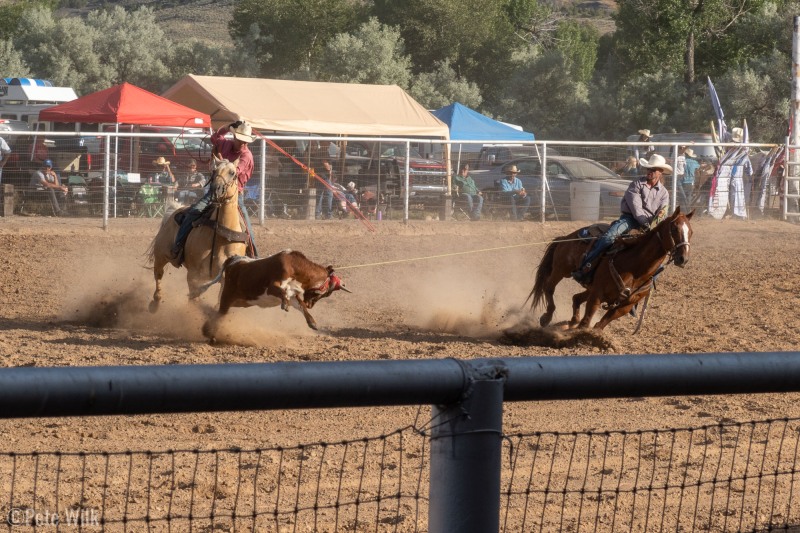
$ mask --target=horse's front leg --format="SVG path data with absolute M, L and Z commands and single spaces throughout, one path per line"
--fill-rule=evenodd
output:
M 594 329 L 599 330 L 603 329 L 612 321 L 628 313 L 634 307 L 633 303 L 618 307 L 614 309 L 609 309 L 603 316 L 600 321 L 595 324 Z
M 573 306 L 573 314 L 570 320 L 569 325 L 570 328 L 574 328 L 578 323 L 580 319 L 580 306 L 588 300 L 589 290 L 584 291 L 576 294 L 572 296 Z

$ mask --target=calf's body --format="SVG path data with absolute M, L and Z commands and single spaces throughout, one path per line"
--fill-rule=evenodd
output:
M 334 273 L 332 266 L 324 267 L 309 260 L 301 252 L 286 250 L 261 259 L 251 259 L 239 256 L 227 259 L 219 276 L 201 288 L 201 292 L 224 277 L 220 298 L 219 309 L 216 315 L 208 320 L 203 327 L 203 333 L 212 342 L 216 341 L 217 321 L 233 307 L 273 307 L 280 305 L 282 309 L 288 312 L 292 298 L 297 302 L 310 328 L 317 329 L 316 323 L 309 311 L 319 299 L 329 296 L 333 291 L 341 289 L 349 292 Z

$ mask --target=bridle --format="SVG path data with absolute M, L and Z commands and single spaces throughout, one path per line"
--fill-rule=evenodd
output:
M 219 172 L 220 165 L 217 165 L 212 173 L 210 181 L 212 188 L 211 203 L 218 206 L 227 204 L 233 201 L 235 196 L 234 194 L 226 195 L 229 188 L 236 185 L 236 174 L 234 170 L 230 179 L 223 180 L 222 183 L 215 183 Z M 231 163 L 236 168 L 236 163 Z
M 678 229 L 678 226 L 675 219 L 669 223 L 669 228 L 667 233 L 670 243 L 665 243 L 665 237 L 662 236 L 662 232 L 658 232 L 657 235 L 661 243 L 664 250 L 668 255 L 668 263 L 673 262 L 676 252 L 681 248 L 686 247 L 687 252 L 690 246 L 688 239 L 685 242 L 681 233 Z

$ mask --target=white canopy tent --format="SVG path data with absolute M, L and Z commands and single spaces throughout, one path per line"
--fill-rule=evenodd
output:
M 246 120 L 256 129 L 263 131 L 309 133 L 333 135 L 419 137 L 449 139 L 449 128 L 398 86 L 315 82 L 283 80 L 186 75 L 161 96 L 209 114 L 217 127 L 236 120 Z

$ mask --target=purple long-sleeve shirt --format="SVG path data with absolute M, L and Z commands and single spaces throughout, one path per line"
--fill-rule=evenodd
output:
M 663 207 L 668 206 L 669 200 L 669 194 L 667 190 L 661 182 L 652 187 L 647 184 L 647 178 L 643 177 L 632 182 L 628 187 L 621 202 L 621 212 L 632 215 L 640 225 L 649 225 L 656 213 Z

